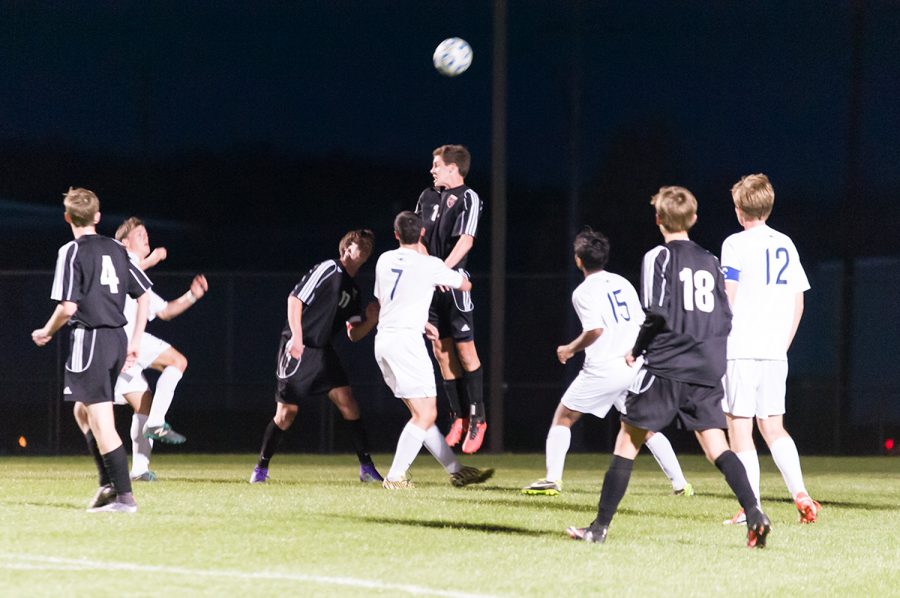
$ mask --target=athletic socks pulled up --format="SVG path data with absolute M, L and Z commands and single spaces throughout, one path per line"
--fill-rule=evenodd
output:
M 728 484 L 737 498 L 741 507 L 747 513 L 758 506 L 756 497 L 748 479 L 747 472 L 743 464 L 736 454 L 730 450 L 725 450 L 715 461 L 715 465 L 723 474 Z
M 257 466 L 262 469 L 268 469 L 270 460 L 275 453 L 281 442 L 284 432 L 276 424 L 274 420 L 271 420 L 268 425 L 264 433 L 262 445 Z
M 124 446 L 121 445 L 108 453 L 102 455 L 102 460 L 110 481 L 115 489 L 118 495 L 129 494 L 133 491 L 129 474 L 127 455 Z
M 571 441 L 571 430 L 568 426 L 557 425 L 551 427 L 546 440 L 546 468 L 547 470 L 546 479 L 550 481 L 559 482 L 562 478 L 567 451 L 569 450 Z
M 598 507 L 598 514 L 593 525 L 602 526 L 609 526 L 616 512 L 619 504 L 627 489 L 633 468 L 634 461 L 614 454 L 609 468 L 605 475 Z
M 183 372 L 174 366 L 168 366 L 162 372 L 157 382 L 150 411 L 147 422 L 148 428 L 156 428 L 163 425 L 165 422 L 166 415 L 172 402 L 177 385 L 183 376 Z
M 98 445 L 92 431 L 89 430 L 84 436 L 87 445 L 88 451 L 94 460 L 98 473 L 98 482 L 99 486 L 104 486 L 110 484 L 111 480 L 104 463 L 103 457 L 100 453 Z
M 386 478 L 391 481 L 398 481 L 404 477 L 410 466 L 417 456 L 422 447 L 427 435 L 427 431 L 416 426 L 410 421 L 405 426 L 399 438 L 393 462 Z
M 343 420 L 345 427 L 349 433 L 352 445 L 361 465 L 374 465 L 368 450 L 367 437 L 360 418 L 355 420 Z

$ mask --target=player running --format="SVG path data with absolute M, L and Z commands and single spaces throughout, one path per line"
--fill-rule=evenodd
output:
M 603 419 L 613 405 L 621 413 L 625 412 L 624 402 L 628 387 L 636 372 L 624 362 L 623 357 L 632 347 L 644 317 L 636 291 L 625 278 L 604 270 L 609 257 L 609 240 L 601 233 L 586 228 L 574 238 L 574 260 L 585 279 L 572 293 L 572 302 L 582 326 L 582 333 L 568 344 L 557 347 L 557 358 L 563 365 L 579 351 L 585 351 L 585 360 L 582 369 L 564 394 L 556 410 L 546 442 L 546 477 L 523 488 L 522 493 L 530 495 L 558 495 L 562 489 L 562 474 L 571 439 L 571 428 L 585 412 Z M 662 433 L 650 433 L 646 444 L 669 479 L 676 495 L 694 495 L 693 487 L 685 480 L 681 467 L 669 441 Z

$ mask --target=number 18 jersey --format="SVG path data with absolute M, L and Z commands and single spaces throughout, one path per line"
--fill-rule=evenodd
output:
M 641 301 L 646 313 L 661 315 L 665 320 L 665 326 L 650 342 L 645 357 L 645 367 L 652 373 L 668 379 L 708 386 L 720 384 L 726 369 L 726 345 L 731 326 L 732 315 L 725 291 L 723 273 L 715 256 L 690 240 L 675 240 L 654 248 L 644 256 L 641 279 Z

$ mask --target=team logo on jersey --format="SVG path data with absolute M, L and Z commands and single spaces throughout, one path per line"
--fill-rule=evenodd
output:
M 448 209 L 452 208 L 455 204 L 459 198 L 455 195 L 451 195 L 447 198 L 446 203 Z

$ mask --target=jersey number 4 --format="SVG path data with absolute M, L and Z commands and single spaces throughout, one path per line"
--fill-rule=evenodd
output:
M 109 255 L 102 255 L 101 258 L 100 284 L 104 286 L 108 286 L 111 294 L 117 294 L 120 281 L 118 277 L 112 260 Z
M 715 298 L 714 294 L 715 286 L 715 279 L 709 271 L 703 270 L 692 271 L 690 268 L 683 268 L 679 273 L 679 279 L 683 284 L 683 294 L 684 308 L 688 311 L 694 311 L 695 307 L 700 311 L 707 313 L 711 313 L 715 307 Z

